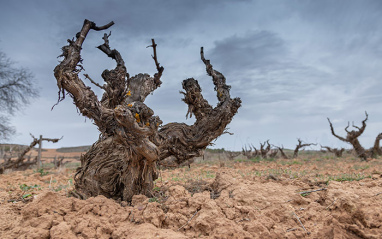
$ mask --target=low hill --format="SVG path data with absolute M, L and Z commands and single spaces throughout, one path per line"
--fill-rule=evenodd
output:
M 64 147 L 56 149 L 57 152 L 64 153 L 81 152 L 87 152 L 91 146 L 90 145 L 86 145 L 86 146 L 68 147 Z

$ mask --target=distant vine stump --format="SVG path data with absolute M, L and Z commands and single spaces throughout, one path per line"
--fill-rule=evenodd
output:
M 268 153 L 269 153 L 271 149 L 271 145 L 269 144 L 269 140 L 265 141 L 262 145 L 262 143 L 260 143 L 260 154 L 263 159 L 266 159 L 268 157 Z M 266 143 L 267 145 L 265 148 Z
M 309 143 L 303 144 L 301 139 L 296 139 L 298 140 L 298 144 L 297 144 L 295 149 L 293 153 L 293 158 L 297 158 L 298 156 L 299 151 L 301 148 L 308 147 L 312 145 L 317 145 L 313 143 Z
M 39 170 L 42 166 L 41 157 L 42 159 L 42 135 L 40 135 L 38 143 L 39 144 L 38 153 L 37 162 L 38 168 Z
M 280 147 L 276 146 L 276 147 L 280 152 L 282 158 L 285 159 L 289 159 L 289 157 L 285 154 L 283 145 Z
M 334 130 L 333 126 L 329 118 L 327 118 L 331 129 L 332 135 L 344 142 L 349 143 L 353 146 L 353 148 L 357 155 L 362 161 L 366 161 L 368 155 L 366 150 L 362 146 L 359 141 L 358 138 L 364 131 L 366 127 L 366 122 L 368 119 L 368 115 L 366 111 L 365 113 L 366 117 L 362 122 L 362 127 L 359 127 L 354 125 L 352 126 L 358 130 L 347 131 L 350 125 L 348 121 L 348 127 L 345 127 L 345 132 L 346 130 L 347 134 L 346 138 L 337 135 Z
M 327 149 L 327 151 L 332 153 L 337 157 L 342 157 L 342 155 L 345 150 L 345 148 L 337 149 L 338 148 L 333 148 L 326 146 L 321 146 L 322 149 Z
M 115 22 L 99 27 L 93 22 L 85 20 L 81 30 L 73 40 L 68 40 L 69 45 L 62 47 L 62 54 L 63 60 L 55 67 L 54 72 L 59 90 L 59 102 L 65 98 L 66 92 L 70 95 L 81 114 L 93 120 L 100 132 L 99 140 L 95 142 L 86 154 L 81 157 L 81 165 L 75 175 L 75 195 L 84 198 L 100 195 L 119 200 L 130 201 L 133 195 L 140 194 L 151 196 L 154 181 L 157 177 L 156 164 L 170 156 L 174 156 L 178 164 L 203 154 L 203 150 L 215 139 L 225 132 L 226 127 L 231 121 L 241 104 L 240 98 L 230 98 L 230 86 L 226 84 L 226 78 L 219 72 L 214 70 L 209 60 L 204 59 L 203 47 L 201 50 L 201 58 L 206 67 L 207 74 L 212 77 L 219 104 L 214 108 L 203 97 L 197 80 L 190 78 L 183 81 L 184 96 L 183 100 L 188 106 L 187 117 L 195 116 L 196 120 L 193 125 L 187 125 L 183 123 L 170 123 L 161 127 L 162 122 L 144 102 L 147 96 L 162 84 L 161 77 L 164 70 L 158 61 L 156 49 L 157 45 L 153 38 L 150 46 L 153 50 L 153 58 L 157 72 L 152 76 L 145 74 L 140 74 L 130 77 L 125 66 L 125 62 L 118 51 L 110 48 L 109 34 L 104 34 L 103 38 L 104 43 L 97 48 L 115 61 L 117 65 L 115 69 L 102 71 L 102 78 L 106 83 L 102 86 L 98 84 L 87 74 L 85 76 L 92 84 L 103 89 L 104 93 L 100 101 L 91 89 L 80 79 L 79 74 L 83 69 L 81 55 L 82 46 L 86 37 L 90 30 L 98 31 L 109 29 Z
M 377 156 L 381 156 L 382 154 L 382 148 L 380 146 L 380 142 L 382 139 L 382 133 L 379 133 L 376 138 L 374 144 L 373 148 L 370 149 L 370 154 L 372 158 L 376 158 Z
M 260 154 L 258 150 L 252 145 L 251 147 L 250 145 L 248 150 L 246 146 L 244 147 L 246 148 L 242 148 L 242 154 L 248 159 L 254 158 L 258 156 Z
M 68 163 L 68 161 L 66 161 L 64 162 L 65 157 L 63 156 L 57 157 L 57 155 L 56 155 L 53 161 L 53 164 L 56 169 L 61 167 Z
M 30 134 L 33 139 L 33 140 L 29 146 L 20 154 L 16 160 L 11 160 L 10 158 L 0 165 L 0 174 L 4 173 L 5 169 L 16 169 L 21 170 L 29 168 L 31 165 L 38 164 L 38 168 L 40 168 L 39 164 L 41 163 L 41 153 L 42 141 L 47 141 L 55 143 L 59 141 L 62 137 L 60 139 L 56 138 L 54 139 L 48 138 L 44 138 L 40 135 L 39 139 L 35 138 L 32 134 Z M 27 162 L 25 156 L 31 149 L 37 145 L 38 143 L 39 145 L 39 151 L 38 155 L 35 160 L 31 160 L 31 158 L 29 155 Z
M 235 159 L 234 158 L 240 155 L 241 153 L 242 152 L 228 151 L 224 151 L 224 152 L 228 159 L 229 160 L 231 161 Z

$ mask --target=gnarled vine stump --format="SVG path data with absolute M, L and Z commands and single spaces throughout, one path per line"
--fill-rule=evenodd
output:
M 156 164 L 170 156 L 175 156 L 178 164 L 193 157 L 201 156 L 205 148 L 215 139 L 225 132 L 225 128 L 231 121 L 241 104 L 240 98 L 230 98 L 230 86 L 226 84 L 226 78 L 219 72 L 214 70 L 209 60 L 204 59 L 203 47 L 201 50 L 201 58 L 206 67 L 207 74 L 212 77 L 219 102 L 217 106 L 213 107 L 203 98 L 198 81 L 192 78 L 184 80 L 182 84 L 184 91 L 184 101 L 188 106 L 187 116 L 196 116 L 196 122 L 192 125 L 181 123 L 171 123 L 161 126 L 162 122 L 144 102 L 147 96 L 161 85 L 161 77 L 164 69 L 157 60 L 156 45 L 152 39 L 153 57 L 157 71 L 153 77 L 147 74 L 140 74 L 130 77 L 126 69 L 123 59 L 118 51 L 110 48 L 109 43 L 110 34 L 105 33 L 103 37 L 104 43 L 97 48 L 116 61 L 117 65 L 114 70 L 106 70 L 102 73 L 102 77 L 106 84 L 102 86 L 96 83 L 86 73 L 85 77 L 98 87 L 105 91 L 100 101 L 93 91 L 80 79 L 79 74 L 83 69 L 81 65 L 81 49 L 85 39 L 90 30 L 98 31 L 107 29 L 112 26 L 115 22 L 99 27 L 93 22 L 85 20 L 82 29 L 76 36 L 76 40 L 68 40 L 69 44 L 62 48 L 64 58 L 54 70 L 59 90 L 59 101 L 64 99 L 66 92 L 72 97 L 75 104 L 83 115 L 93 120 L 100 132 L 99 139 L 81 159 L 81 166 L 77 171 L 75 177 L 75 195 L 83 198 L 100 195 L 115 199 L 128 201 L 136 194 L 144 194 L 150 197 L 154 181 L 157 177 Z

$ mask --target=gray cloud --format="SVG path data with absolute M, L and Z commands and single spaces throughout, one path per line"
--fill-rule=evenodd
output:
M 287 49 L 283 40 L 273 32 L 263 30 L 261 31 L 248 32 L 242 37 L 236 35 L 215 42 L 215 46 L 211 51 L 211 57 L 216 58 L 216 62 L 224 69 L 228 68 L 234 71 L 241 71 L 245 69 L 249 70 L 254 69 L 262 71 L 268 71 L 280 67 L 281 64 L 287 64 L 284 62 Z
M 165 68 L 162 86 L 146 102 L 166 123 L 176 121 L 192 123 L 193 119 L 185 120 L 186 106 L 180 99 L 181 81 L 189 77 L 197 78 L 203 89 L 204 95 L 212 105 L 217 102 L 211 79 L 207 76 L 199 54 L 200 46 L 204 46 L 206 58 L 210 59 L 215 68 L 223 73 L 232 87 L 232 96 L 240 96 L 243 101 L 243 106 L 229 127 L 234 136 L 224 135 L 216 141 L 216 146 L 239 150 L 244 143 L 262 141 L 270 138 L 273 143 L 294 148 L 297 136 L 307 141 L 314 141 L 331 146 L 344 145 L 331 136 L 326 118 L 330 116 L 339 132 L 346 126 L 348 120 L 360 122 L 366 109 L 371 117 L 361 142 L 370 147 L 377 132 L 382 130 L 381 96 L 382 80 L 382 42 L 381 23 L 382 5 L 380 1 L 283 1 L 279 0 L 265 1 L 123 1 L 75 1 L 55 2 L 38 0 L 34 1 L 2 1 L 0 12 L 0 21 L 4 23 L 1 30 L 0 49 L 15 61 L 31 70 L 38 80 L 38 85 L 41 89 L 41 97 L 11 121 L 19 131 L 13 142 L 28 144 L 30 140 L 29 132 L 53 137 L 64 135 L 64 141 L 50 147 L 91 144 L 99 137 L 95 125 L 78 114 L 69 97 L 50 112 L 50 108 L 57 101 L 57 88 L 53 73 L 61 47 L 80 30 L 83 20 L 87 18 L 101 25 L 113 20 L 116 24 L 111 28 L 110 45 L 121 52 L 131 75 L 142 72 L 155 73 L 155 66 L 151 58 L 151 49 L 146 48 L 152 37 L 157 40 L 159 61 Z M 82 55 L 86 72 L 99 83 L 103 83 L 99 74 L 105 69 L 114 67 L 115 63 L 94 47 L 102 43 L 102 33 L 91 31 L 86 40 Z M 95 89 L 98 95 L 102 94 L 101 90 Z

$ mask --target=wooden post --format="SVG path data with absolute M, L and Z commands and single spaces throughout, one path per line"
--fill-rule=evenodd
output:
M 42 153 L 42 136 L 41 134 L 39 140 L 38 144 L 39 142 L 38 156 L 37 160 L 38 168 L 39 170 L 42 166 L 42 161 L 41 163 Z
M 3 144 L 2 146 L 0 155 L 1 159 L 4 159 L 5 151 L 5 147 Z

